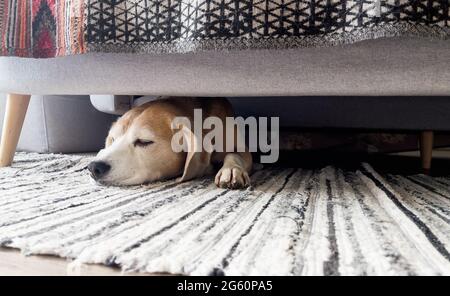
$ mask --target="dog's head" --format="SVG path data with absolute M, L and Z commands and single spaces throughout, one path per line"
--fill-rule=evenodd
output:
M 175 130 L 170 127 L 175 116 L 181 116 L 184 111 L 172 105 L 164 102 L 151 102 L 131 110 L 122 116 L 111 128 L 107 137 L 105 147 L 88 166 L 92 178 L 99 183 L 107 185 L 133 185 L 176 177 L 182 175 L 181 181 L 188 180 L 204 174 L 210 166 L 210 156 L 204 152 L 174 152 L 171 145 L 173 135 L 181 129 L 186 141 L 191 142 L 194 135 L 191 131 L 182 127 Z

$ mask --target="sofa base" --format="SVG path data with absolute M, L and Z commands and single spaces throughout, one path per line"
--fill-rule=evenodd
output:
M 246 96 L 441 96 L 450 95 L 450 40 L 432 40 L 425 38 L 402 38 L 398 37 L 370 40 L 348 45 L 318 48 L 301 48 L 294 50 L 254 50 L 222 52 L 208 52 L 189 54 L 128 54 L 100 53 L 79 55 L 50 59 L 28 59 L 8 57 L 0 57 L 0 90 L 4 92 L 49 95 L 55 94 L 66 95 L 110 94 L 119 95 L 168 95 L 191 96 L 223 96 L 227 97 Z

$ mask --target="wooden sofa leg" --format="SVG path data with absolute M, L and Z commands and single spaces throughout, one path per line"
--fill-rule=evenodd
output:
M 434 135 L 433 131 L 422 131 L 420 137 L 420 148 L 421 162 L 423 171 L 425 174 L 429 174 L 431 168 L 432 156 L 433 145 L 434 139 Z
M 20 135 L 22 127 L 31 96 L 30 95 L 26 95 L 8 94 L 6 106 L 1 140 L 0 145 L 0 167 L 10 166 L 13 160 L 17 145 Z

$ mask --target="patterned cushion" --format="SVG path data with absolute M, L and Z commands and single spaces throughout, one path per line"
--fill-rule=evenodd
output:
M 244 1 L 224 0 L 80 0 L 63 1 L 42 0 L 11 0 L 0 2 L 0 14 L 1 54 L 34 57 L 50 57 L 91 52 L 109 52 L 176 53 L 214 50 L 271 49 L 334 45 L 381 37 L 406 36 L 420 36 L 446 38 L 450 35 L 449 0 L 443 0 L 248 0 Z

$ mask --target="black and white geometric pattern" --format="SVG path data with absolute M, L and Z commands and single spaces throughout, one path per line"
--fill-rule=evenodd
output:
M 88 46 L 95 47 L 139 51 L 159 51 L 166 52 L 191 51 L 207 49 L 285 48 L 301 46 L 333 45 L 378 37 L 406 35 L 441 37 L 448 37 L 450 22 L 449 0 L 326 0 L 247 0 L 243 1 L 223 0 L 87 0 L 86 32 Z

